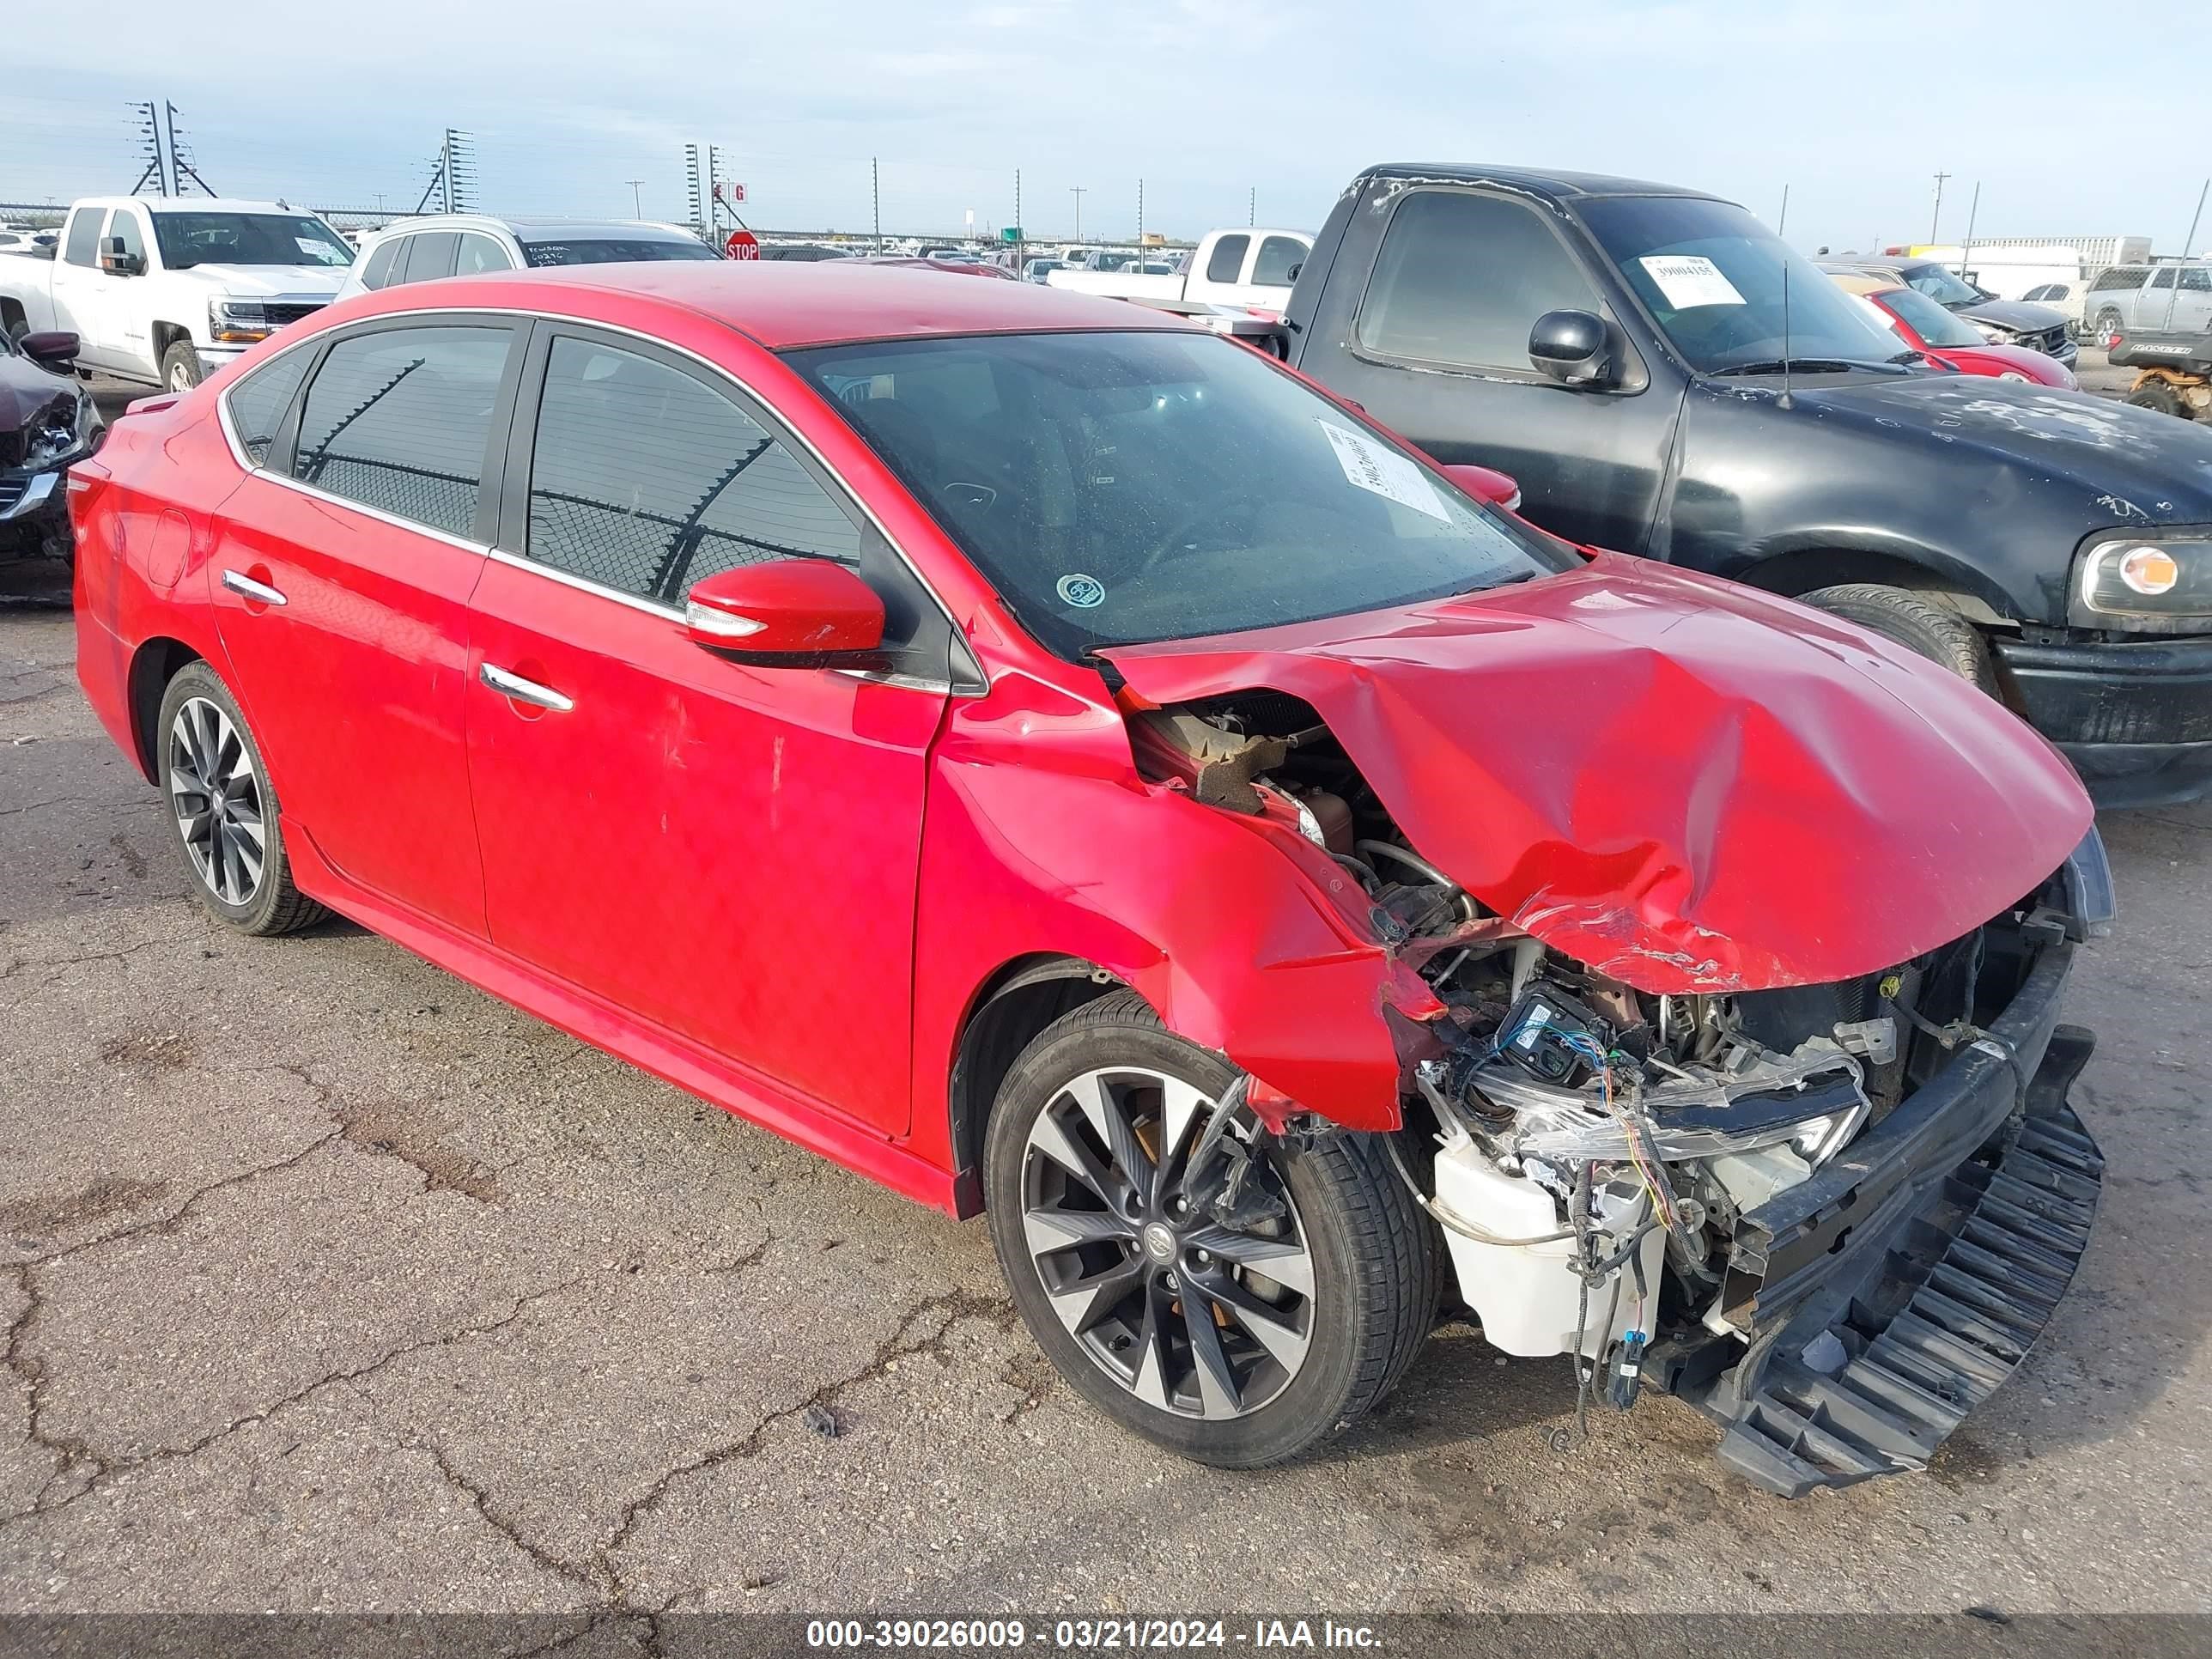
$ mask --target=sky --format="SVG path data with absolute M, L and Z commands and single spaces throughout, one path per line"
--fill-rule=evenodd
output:
M 767 229 L 869 228 L 875 158 L 885 232 L 989 230 L 1020 219 L 1035 239 L 1122 238 L 1143 228 L 1189 239 L 1219 223 L 1316 228 L 1355 173 L 1376 161 L 1510 162 L 1622 173 L 1715 191 L 1760 214 L 1801 248 L 1862 249 L 1929 239 L 1936 173 L 1945 172 L 1942 237 L 1961 236 L 1978 185 L 1977 235 L 2149 235 L 2160 252 L 2179 252 L 2212 152 L 2192 138 L 2187 95 L 2145 82 L 2138 53 L 2102 51 L 2087 40 L 2157 41 L 2161 59 L 2203 62 L 2212 45 L 2212 7 L 2181 0 L 1987 3 L 1589 0 L 1564 7 L 1386 0 L 1329 4 L 1298 0 L 830 0 L 777 7 L 673 0 L 393 0 L 325 9 L 261 0 L 99 0 L 11 17 L 0 82 L 0 201 L 34 203 L 129 189 L 144 163 L 129 103 L 171 100 L 200 172 L 218 191 L 336 208 L 412 207 L 446 126 L 474 135 L 481 205 L 494 211 L 685 217 L 684 144 L 714 143 L 748 193 L 747 222 Z M 2212 242 L 2212 207 L 2192 246 Z

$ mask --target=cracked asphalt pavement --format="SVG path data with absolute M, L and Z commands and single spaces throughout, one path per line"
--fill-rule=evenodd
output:
M 67 600 L 21 566 L 0 568 L 0 1610 L 530 1610 L 616 1629 L 659 1611 L 1407 1612 L 1470 1609 L 2193 1611 L 2208 1607 L 2212 1284 L 2201 1267 L 2212 1206 L 2200 1097 L 2211 1067 L 2212 808 L 2109 819 L 2124 918 L 2083 963 L 2069 1013 L 2102 1037 L 2076 1100 L 2111 1164 L 2102 1226 L 2054 1326 L 2023 1370 L 1919 1474 L 1784 1504 L 1723 1474 L 1705 1421 L 1668 1400 L 1593 1416 L 1591 1440 L 1563 1455 L 1547 1438 L 1571 1416 L 1566 1362 L 1504 1360 L 1461 1328 L 1439 1334 L 1385 1410 L 1321 1459 L 1244 1476 L 1187 1466 L 1117 1433 L 1056 1384 L 1003 1296 L 984 1229 L 926 1212 L 570 1040 L 348 924 L 263 942 L 221 933 L 194 903 L 158 801 L 100 732 L 75 685 Z

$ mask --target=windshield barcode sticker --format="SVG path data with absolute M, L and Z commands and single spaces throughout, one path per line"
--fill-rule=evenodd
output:
M 1450 523 L 1450 515 L 1420 470 L 1408 459 L 1357 433 L 1316 416 L 1349 483 L 1443 522 Z
M 1661 290 L 1669 306 L 1682 310 L 1712 305 L 1745 306 L 1744 297 L 1711 259 L 1699 256 L 1678 255 L 1661 256 L 1644 256 L 1638 262 Z

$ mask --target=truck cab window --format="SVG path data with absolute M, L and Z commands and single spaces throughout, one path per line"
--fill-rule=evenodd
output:
M 1598 310 L 1595 289 L 1540 216 L 1520 203 L 1463 191 L 1419 190 L 1403 196 L 1387 228 L 1361 308 L 1357 337 L 1367 349 L 1391 357 L 1463 366 L 1529 371 L 1528 341 L 1534 322 L 1547 312 L 1562 309 Z
M 1208 259 L 1205 279 L 1210 283 L 1233 283 L 1238 282 L 1250 240 L 1247 235 L 1223 236 L 1216 244 Z
M 117 208 L 111 213 L 106 234 L 110 242 L 121 245 L 114 250 L 143 260 L 145 256 L 145 245 L 135 211 L 127 208 Z
M 101 209 L 81 208 L 74 212 L 70 221 L 63 256 L 64 263 L 84 267 L 96 267 L 98 239 L 100 224 L 105 216 Z
M 1255 284 L 1288 286 L 1294 283 L 1297 270 L 1309 252 L 1305 246 L 1295 239 L 1284 236 L 1270 236 L 1262 240 L 1255 265 L 1252 280 Z

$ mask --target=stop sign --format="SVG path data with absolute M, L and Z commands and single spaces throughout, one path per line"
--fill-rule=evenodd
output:
M 757 259 L 759 256 L 759 243 L 757 238 L 750 230 L 740 228 L 731 232 L 725 243 L 726 256 L 732 259 Z

